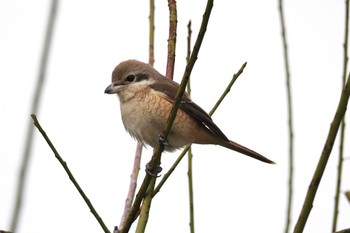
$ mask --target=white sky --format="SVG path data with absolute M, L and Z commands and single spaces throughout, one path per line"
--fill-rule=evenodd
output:
M 229 138 L 259 152 L 276 161 L 278 165 L 267 165 L 220 147 L 210 146 L 194 146 L 195 225 L 197 232 L 283 232 L 285 224 L 288 154 L 286 92 L 280 26 L 277 1 L 256 1 L 215 1 L 213 10 L 205 39 L 192 75 L 193 100 L 206 110 L 210 110 L 235 72 L 247 61 L 247 67 L 213 118 Z M 118 63 L 131 58 L 148 62 L 148 1 L 91 1 L 64 1 L 60 3 L 45 85 L 38 114 L 38 119 L 110 230 L 119 223 L 126 195 L 136 142 L 124 131 L 120 118 L 119 105 L 116 97 L 104 94 L 104 90 L 110 83 L 111 72 Z M 344 1 L 299 1 L 286 1 L 285 8 L 292 80 L 295 134 L 295 183 L 292 228 L 297 220 L 310 181 L 319 157 L 340 96 L 344 29 Z M 2 83 L 0 90 L 1 119 L 0 124 L 0 229 L 8 229 L 27 123 L 30 119 L 30 106 L 36 81 L 50 1 L 26 1 L 14 0 L 0 2 L 0 76 Z M 42 137 L 36 130 L 19 232 L 103 232 Z M 153 201 L 147 232 L 189 232 L 187 166 L 186 158 Z M 319 189 L 305 232 L 330 232 L 332 220 L 338 150 L 337 140 Z M 206 2 L 198 1 L 178 1 L 178 37 L 175 78 L 179 82 L 184 71 L 188 20 L 192 20 L 193 42 L 197 34 Z M 155 66 L 162 74 L 165 70 L 168 29 L 168 9 L 166 1 L 156 1 L 156 13 Z M 343 194 L 340 199 L 339 228 L 349 228 L 350 207 Z M 163 155 L 162 164 L 165 173 L 176 158 L 178 153 Z M 343 190 L 349 190 L 349 161 L 344 163 Z M 144 150 L 140 178 L 144 176 L 144 166 L 150 158 L 151 149 Z M 348 145 L 344 151 L 349 158 Z

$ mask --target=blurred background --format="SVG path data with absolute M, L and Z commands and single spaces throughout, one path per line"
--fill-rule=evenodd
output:
M 193 146 L 194 160 L 194 192 L 195 226 L 197 232 L 284 232 L 287 205 L 288 153 L 287 97 L 278 1 L 215 1 L 206 34 L 191 79 L 193 100 L 208 112 L 242 64 L 248 62 L 247 67 L 212 118 L 230 139 L 255 150 L 275 161 L 277 165 L 268 165 L 223 148 L 214 146 Z M 104 94 L 104 90 L 111 83 L 111 72 L 119 62 L 130 58 L 148 62 L 149 24 L 149 1 L 59 1 L 44 86 L 37 115 L 41 124 L 110 230 L 119 223 L 128 189 L 136 143 L 125 131 L 120 118 L 119 104 L 116 97 Z M 291 229 L 295 225 L 339 100 L 342 82 L 345 6 L 344 1 L 311 0 L 307 1 L 285 1 L 284 7 L 290 59 L 295 141 L 295 174 Z M 14 0 L 0 2 L 0 104 L 1 108 L 0 133 L 0 229 L 9 231 L 19 173 L 36 82 L 51 1 L 32 1 Z M 17 232 L 103 232 L 39 132 L 35 129 L 21 212 Z M 153 201 L 147 232 L 189 232 L 187 162 L 185 158 Z M 337 139 L 304 232 L 331 232 L 339 146 Z M 197 35 L 206 3 L 204 0 L 177 2 L 178 21 L 175 80 L 180 83 L 186 63 L 187 23 L 192 20 L 193 44 Z M 155 1 L 155 68 L 165 75 L 169 13 L 166 1 Z M 338 229 L 349 228 L 350 206 L 344 195 L 340 195 Z M 342 192 L 350 189 L 349 160 L 344 160 Z M 162 154 L 163 173 L 167 171 L 180 152 Z M 152 150 L 148 147 L 143 153 L 140 178 L 144 177 L 144 166 L 151 159 Z M 345 157 L 349 158 L 348 144 L 345 143 Z M 346 130 L 346 143 L 350 133 Z

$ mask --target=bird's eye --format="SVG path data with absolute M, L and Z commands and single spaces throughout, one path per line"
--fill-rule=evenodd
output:
M 133 82 L 135 80 L 135 76 L 133 75 L 129 75 L 124 79 L 128 82 Z

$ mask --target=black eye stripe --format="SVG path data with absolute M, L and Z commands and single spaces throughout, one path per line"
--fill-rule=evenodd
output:
M 127 78 L 123 79 L 127 82 L 131 83 L 132 82 L 139 82 L 143 80 L 147 80 L 149 76 L 147 75 L 149 74 L 141 73 L 140 74 L 136 74 L 136 75 L 131 74 L 125 77 Z
M 137 74 L 136 77 L 136 81 L 141 82 L 139 81 L 146 80 L 147 80 L 149 76 L 147 75 L 149 74 L 141 73 L 139 74 Z

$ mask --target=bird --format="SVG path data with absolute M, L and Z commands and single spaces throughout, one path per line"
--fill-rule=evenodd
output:
M 121 117 L 126 131 L 134 138 L 145 146 L 148 145 L 154 148 L 160 143 L 160 136 L 162 132 L 172 108 L 179 85 L 179 84 L 161 74 L 149 64 L 136 60 L 127 60 L 118 64 L 112 72 L 112 83 L 105 90 L 105 94 L 115 94 L 119 97 Z M 210 144 L 222 146 L 248 156 L 266 163 L 274 164 L 273 161 L 254 151 L 228 139 L 207 113 L 198 105 L 192 101 L 189 95 L 185 92 L 180 102 L 176 117 L 173 124 L 166 141 L 164 150 L 171 152 L 193 143 L 196 144 Z

